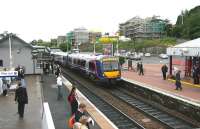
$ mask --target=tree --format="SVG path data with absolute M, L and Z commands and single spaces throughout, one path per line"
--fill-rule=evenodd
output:
M 59 46 L 60 49 L 65 52 L 68 50 L 68 51 L 71 50 L 71 45 L 68 43 L 61 43 Z

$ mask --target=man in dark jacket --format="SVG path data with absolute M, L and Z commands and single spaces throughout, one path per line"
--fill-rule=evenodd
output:
M 144 75 L 144 71 L 142 61 L 139 65 L 139 75 Z
M 168 72 L 168 68 L 166 64 L 164 65 L 163 65 L 161 69 L 163 76 L 163 80 L 166 80 L 166 73 Z
M 25 103 L 26 104 L 28 104 L 28 97 L 27 93 L 26 88 L 22 87 L 20 80 L 18 83 L 19 88 L 17 90 L 16 88 L 15 95 L 15 101 L 19 102 L 18 103 L 18 109 L 19 117 L 22 118 L 23 118 L 24 114 Z
M 178 90 L 178 89 L 182 90 L 181 81 L 180 75 L 181 71 L 179 70 L 176 74 L 176 83 L 175 81 L 176 89 L 174 90 Z

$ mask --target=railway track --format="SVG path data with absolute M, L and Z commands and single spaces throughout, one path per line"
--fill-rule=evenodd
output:
M 96 95 L 82 84 L 80 82 L 73 78 L 65 72 L 63 70 L 63 75 L 83 93 L 94 105 L 110 119 L 119 129 L 145 129 L 144 127 L 119 110 L 114 106 L 108 103 Z
M 135 98 L 135 97 L 126 93 L 126 92 L 130 92 L 128 90 L 125 92 L 126 89 L 121 89 L 121 84 L 116 90 L 116 87 L 111 89 L 107 88 L 106 91 L 104 87 L 104 91 L 109 93 L 114 97 L 121 101 L 138 110 L 144 114 L 158 121 L 164 125 L 168 128 L 173 129 L 195 129 L 190 123 L 186 122 L 181 119 L 167 113 L 140 100 Z M 64 76 L 72 82 L 72 83 L 76 84 L 77 88 L 87 97 L 110 119 L 115 125 L 121 129 L 131 129 L 128 123 L 137 123 L 135 127 L 135 124 L 131 125 L 130 126 L 134 126 L 132 128 L 144 128 L 135 121 L 114 106 L 109 103 L 109 104 L 99 97 L 93 93 L 92 89 L 87 88 L 87 86 L 85 86 L 80 82 L 70 76 L 66 73 L 65 72 Z M 125 127 L 119 127 L 123 125 Z M 124 120 L 127 119 L 128 117 L 128 120 Z M 122 115 L 117 115 L 120 114 Z
M 165 125 L 169 128 L 174 129 L 194 129 L 194 128 L 191 124 L 184 121 L 163 111 L 160 110 L 144 102 L 137 99 L 123 91 L 123 89 L 118 88 L 111 91 L 109 92 L 113 95 L 119 99 L 120 99 L 128 104 L 134 108 L 136 108 L 142 112 L 150 116 L 159 121 Z

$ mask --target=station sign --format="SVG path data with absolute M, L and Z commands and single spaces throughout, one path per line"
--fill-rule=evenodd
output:
M 0 77 L 14 77 L 18 76 L 18 71 L 0 71 Z
M 118 58 L 116 57 L 110 57 L 106 58 L 103 58 L 102 60 L 103 62 L 112 61 L 118 61 Z

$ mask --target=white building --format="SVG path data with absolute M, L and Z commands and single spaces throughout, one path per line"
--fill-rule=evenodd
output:
M 31 44 L 26 43 L 26 42 L 15 35 L 14 35 L 7 34 L 7 35 L 1 38 L 0 41 L 0 67 L 4 67 L 9 69 L 10 67 L 10 63 L 12 64 L 12 68 L 14 68 L 18 66 L 19 65 L 21 65 L 25 67 L 25 74 L 35 74 L 40 73 L 40 69 L 36 69 L 36 63 L 32 58 L 32 52 L 33 48 Z M 10 35 L 11 46 L 11 50 L 12 60 L 10 60 L 10 50 L 9 39 L 9 35 Z
M 85 28 L 76 28 L 76 30 L 75 28 L 73 32 L 74 34 L 74 39 L 75 41 L 74 40 L 75 44 L 89 43 L 89 33 L 87 29 Z

